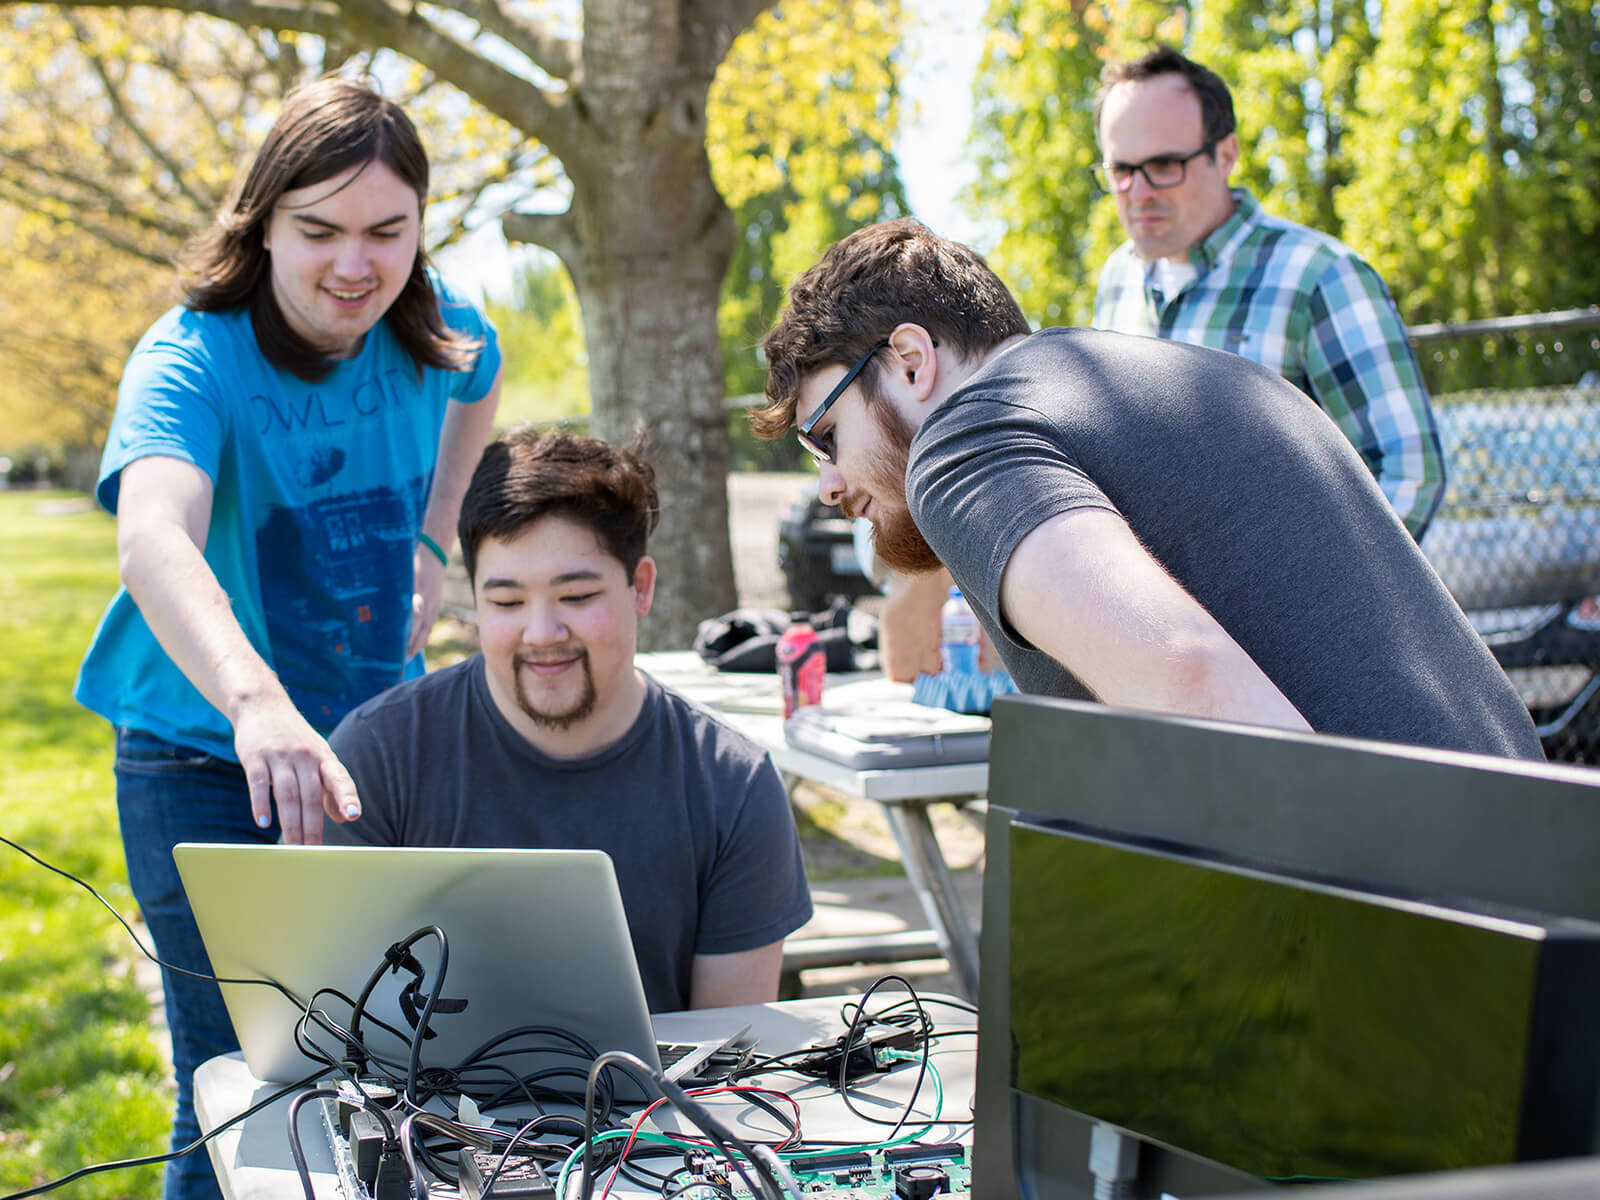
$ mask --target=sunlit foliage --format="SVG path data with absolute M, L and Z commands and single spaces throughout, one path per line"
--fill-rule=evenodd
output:
M 994 0 L 978 84 L 974 147 L 982 169 L 970 197 L 976 212 L 1002 231 L 990 257 L 1037 322 L 1087 322 L 1099 267 L 1122 237 L 1110 200 L 1097 194 L 1088 172 L 1097 155 L 1091 112 L 1101 66 L 1168 41 L 1219 73 L 1233 90 L 1243 154 L 1234 181 L 1253 190 L 1268 210 L 1339 236 L 1374 263 L 1410 322 L 1576 307 L 1600 300 L 1600 119 L 1600 7 L 1591 0 L 1492 0 L 1463 6 L 1443 0 L 1209 0 L 1183 2 Z

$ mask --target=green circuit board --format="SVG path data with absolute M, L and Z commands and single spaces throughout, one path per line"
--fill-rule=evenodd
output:
M 966 1145 L 948 1143 L 935 1145 L 907 1145 L 882 1151 L 825 1153 L 790 1159 L 786 1162 L 802 1194 L 810 1200 L 930 1200 L 934 1196 L 965 1200 L 970 1196 L 970 1169 Z M 736 1175 L 724 1184 L 737 1200 L 745 1200 L 751 1194 Z M 692 1184 L 676 1194 L 679 1200 L 697 1200 Z

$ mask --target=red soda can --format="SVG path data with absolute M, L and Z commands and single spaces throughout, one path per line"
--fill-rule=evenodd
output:
M 784 703 L 784 715 L 787 720 L 799 707 L 821 704 L 825 672 L 825 651 L 805 613 L 791 614 L 791 624 L 780 637 L 776 649 Z

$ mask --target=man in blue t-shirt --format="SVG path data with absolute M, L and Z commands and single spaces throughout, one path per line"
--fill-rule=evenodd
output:
M 358 821 L 325 824 L 327 840 L 385 845 L 601 849 L 613 859 L 649 1006 L 654 1012 L 776 1000 L 784 937 L 811 917 L 811 902 L 791 809 L 779 775 L 762 747 L 634 667 L 638 620 L 652 605 L 657 565 L 644 551 L 659 510 L 653 470 L 638 454 L 592 439 L 523 428 L 505 434 L 488 448 L 463 498 L 459 538 L 475 597 L 481 653 L 456 665 L 407 682 L 353 711 L 330 738 L 360 789 L 364 808 Z
M 198 1138 L 190 1087 L 195 1066 L 238 1045 L 216 985 L 201 978 L 211 970 L 170 853 L 178 841 L 321 841 L 323 813 L 349 820 L 361 811 L 356 789 L 324 738 L 348 709 L 421 668 L 419 653 L 439 609 L 444 567 L 462 490 L 493 425 L 501 364 L 493 327 L 428 269 L 420 241 L 429 164 L 415 129 L 399 107 L 352 82 L 328 78 L 291 91 L 243 183 L 214 225 L 187 250 L 184 304 L 161 317 L 136 346 L 125 371 L 96 494 L 116 519 L 122 581 L 82 665 L 75 696 L 117 728 L 117 801 L 131 885 L 162 959 L 184 970 L 163 972 L 178 1091 L 174 1150 Z M 168 1200 L 220 1195 L 204 1149 L 171 1162 L 163 1188 Z

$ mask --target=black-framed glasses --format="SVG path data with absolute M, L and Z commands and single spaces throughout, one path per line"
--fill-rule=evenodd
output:
M 822 418 L 866 366 L 876 353 L 890 344 L 886 339 L 873 346 L 855 362 L 806 421 L 796 426 L 796 436 L 803 448 L 820 463 L 832 464 L 834 460 L 833 438 L 829 435 L 825 441 L 813 436 L 812 432 Z
M 1149 185 L 1156 189 L 1169 189 L 1180 185 L 1185 181 L 1188 162 L 1202 155 L 1211 155 L 1215 149 L 1217 142 L 1208 139 L 1198 150 L 1186 155 L 1156 155 L 1137 163 L 1114 162 L 1098 164 L 1092 169 L 1098 182 L 1108 191 L 1119 193 L 1130 190 L 1135 173 L 1142 174 Z

